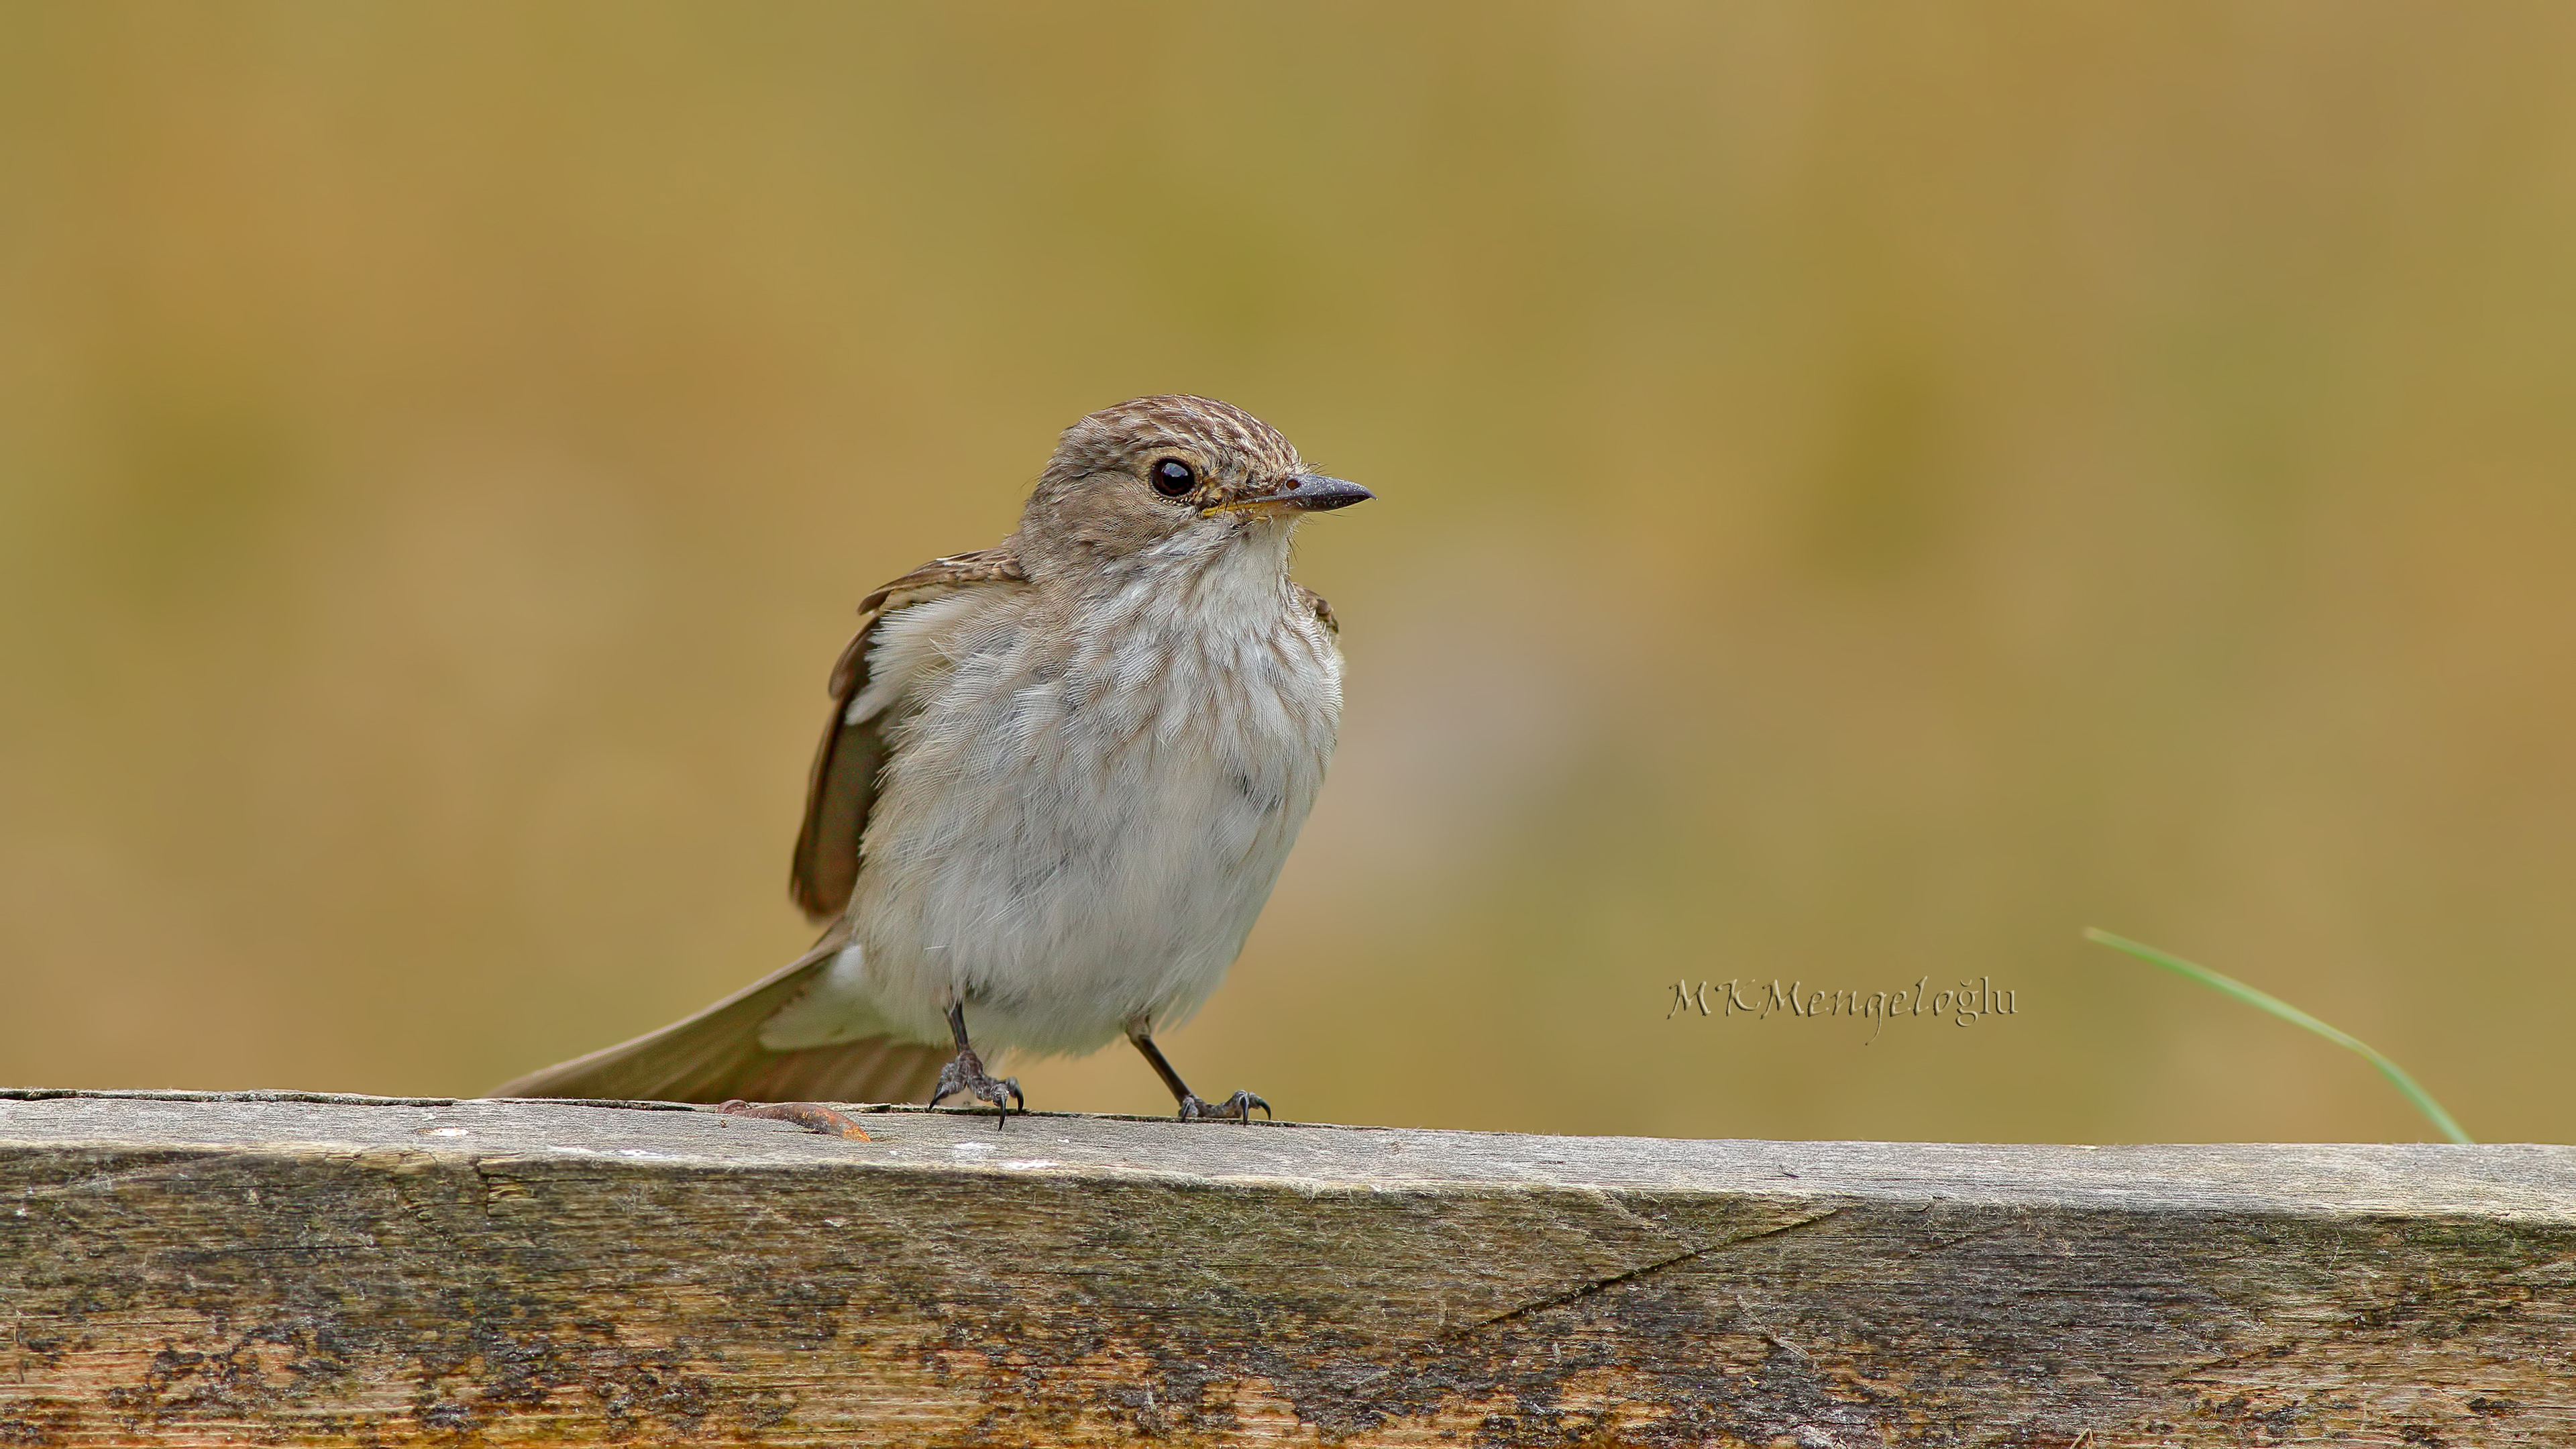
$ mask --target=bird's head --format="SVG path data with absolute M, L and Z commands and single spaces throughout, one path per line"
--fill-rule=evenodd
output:
M 1024 559 L 1039 566 L 1095 567 L 1125 561 L 1205 564 L 1247 548 L 1276 553 L 1284 569 L 1287 535 L 1302 516 L 1367 500 L 1374 495 L 1355 484 L 1309 472 L 1288 440 L 1253 416 L 1224 402 L 1184 394 L 1138 398 L 1091 414 L 1067 429 L 1028 503 L 1019 532 Z

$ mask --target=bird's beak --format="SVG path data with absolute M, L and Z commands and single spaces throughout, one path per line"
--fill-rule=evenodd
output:
M 1233 511 L 1246 511 L 1272 515 L 1295 512 L 1318 512 L 1341 508 L 1375 497 L 1371 491 L 1354 483 L 1317 474 L 1303 473 L 1291 476 L 1286 486 L 1258 496 L 1221 503 L 1204 510 L 1208 514 Z

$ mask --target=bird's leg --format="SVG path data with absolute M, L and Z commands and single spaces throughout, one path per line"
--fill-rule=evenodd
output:
M 1257 1106 L 1268 1116 L 1272 1115 L 1270 1104 L 1251 1092 L 1239 1090 L 1222 1104 L 1212 1105 L 1195 1096 L 1164 1057 L 1143 1025 L 1129 1027 L 1128 1037 L 1158 1074 L 1179 1105 L 1178 1117 L 1183 1120 L 1227 1119 L 1248 1122 L 1250 1109 Z
M 958 1053 L 944 1068 L 929 1104 L 934 1106 L 950 1095 L 963 1093 L 997 1106 L 1000 1111 L 997 1130 L 1006 1123 L 1014 1101 L 1025 1111 L 1025 1101 L 1015 1077 L 995 1079 L 987 1073 L 978 1055 L 971 1045 L 963 1018 L 962 1003 L 952 1002 L 946 1013 Z

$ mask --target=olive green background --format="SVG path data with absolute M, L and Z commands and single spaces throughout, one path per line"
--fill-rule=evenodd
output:
M 0 6 L 0 1081 L 458 1093 L 661 1023 L 767 971 L 807 941 L 783 883 L 825 673 L 866 590 L 927 557 L 996 542 L 1061 426 L 1127 395 L 1188 389 L 1244 404 L 1382 500 L 1308 527 L 1299 568 L 1343 618 L 1349 702 L 1334 776 L 1232 981 L 1168 1047 L 1203 1093 L 1253 1087 L 1294 1117 L 1560 1131 L 2024 1140 L 2416 1138 L 2428 1130 L 2358 1059 L 2076 937 L 2100 924 L 2269 987 L 2397 1056 L 2483 1138 L 2566 1138 L 2576 1117 L 2576 243 L 2576 12 L 2544 5 L 1392 6 L 311 5 Z M 1666 1016 L 1676 978 L 1872 991 L 1990 977 L 2019 1010 L 1970 1025 Z M 1124 1050 L 1017 1066 L 1036 1106 L 1169 1110 Z

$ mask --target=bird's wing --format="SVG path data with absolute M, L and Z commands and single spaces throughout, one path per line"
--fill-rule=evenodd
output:
M 754 1100 L 901 1101 L 924 1097 L 950 1054 L 949 1048 L 878 1037 L 821 1047 L 779 1051 L 759 1045 L 761 1026 L 796 999 L 847 944 L 847 932 L 836 927 L 803 957 L 751 986 L 671 1026 L 512 1081 L 494 1090 L 491 1096 L 690 1101 Z M 877 623 L 896 611 L 967 588 L 1025 579 L 1016 558 L 1007 546 L 932 561 L 878 590 L 861 603 L 861 626 L 830 676 L 834 707 L 814 763 L 805 818 L 795 854 L 792 885 L 795 900 L 817 921 L 844 911 L 858 871 L 858 848 L 886 755 L 879 712 L 852 722 L 848 711 L 868 686 L 868 655 Z
M 803 990 L 846 944 L 845 934 L 835 930 L 802 958 L 761 981 L 669 1027 L 508 1082 L 487 1094 L 494 1097 L 722 1102 L 727 1100 L 784 1101 L 902 1102 L 922 1099 L 936 1080 L 950 1049 L 881 1037 L 809 1049 L 776 1052 L 758 1045 L 760 1025 Z
M 1000 547 L 934 560 L 879 589 L 862 602 L 860 627 L 834 668 L 829 684 L 834 706 L 813 763 L 806 809 L 792 864 L 791 893 L 796 903 L 817 923 L 835 918 L 846 908 L 859 870 L 859 846 L 886 759 L 882 710 L 852 721 L 848 711 L 870 682 L 868 656 L 877 624 L 896 611 L 969 588 L 1024 580 L 1026 576 L 1008 544 Z

